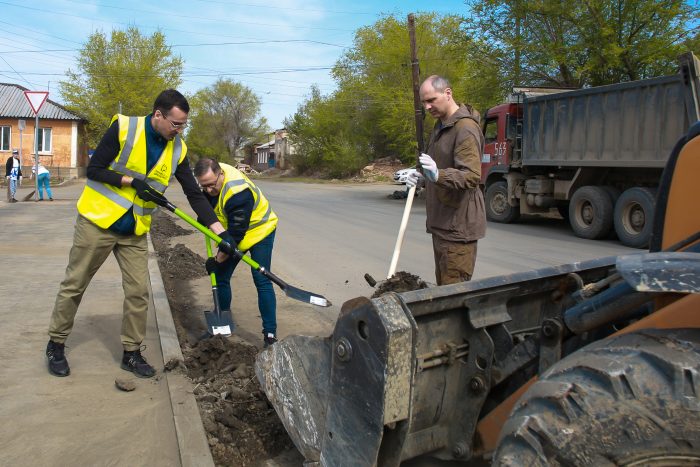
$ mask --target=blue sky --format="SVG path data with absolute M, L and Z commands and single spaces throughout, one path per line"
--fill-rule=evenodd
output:
M 151 2 L 124 0 L 120 1 L 64 0 L 41 1 L 19 0 L 0 1 L 0 82 L 16 83 L 33 90 L 49 90 L 51 99 L 62 103 L 57 85 L 68 68 L 75 70 L 78 51 L 93 31 L 100 30 L 106 32 L 135 25 L 148 36 L 158 29 L 164 33 L 173 52 L 184 59 L 182 92 L 192 93 L 213 83 L 220 76 L 233 79 L 248 86 L 262 98 L 262 112 L 273 128 L 280 128 L 284 118 L 294 113 L 309 91 L 310 84 L 317 84 L 323 92 L 331 92 L 335 87 L 328 70 L 352 42 L 354 31 L 360 27 L 371 24 L 388 12 L 405 18 L 409 12 L 430 11 L 465 14 L 466 10 L 463 0 L 443 0 L 439 2 L 388 0 L 346 2 L 314 0 L 277 0 L 273 2 L 257 0 L 179 0 Z

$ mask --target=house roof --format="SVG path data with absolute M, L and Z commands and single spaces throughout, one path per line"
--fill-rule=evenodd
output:
M 0 83 L 0 117 L 11 118 L 20 118 L 33 119 L 35 115 L 24 94 L 28 89 L 15 84 Z M 40 109 L 39 114 L 39 119 L 70 120 L 84 120 L 83 118 L 71 112 L 59 104 L 49 99 L 47 99 Z

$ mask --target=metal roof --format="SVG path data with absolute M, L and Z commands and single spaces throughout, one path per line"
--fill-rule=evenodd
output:
M 0 117 L 9 118 L 22 118 L 31 119 L 35 117 L 34 113 L 23 92 L 30 90 L 16 84 L 0 83 Z M 59 104 L 48 98 L 39 110 L 39 119 L 72 120 L 84 120 L 83 118 L 69 111 Z

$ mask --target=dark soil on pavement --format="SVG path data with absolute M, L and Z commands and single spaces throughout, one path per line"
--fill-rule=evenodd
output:
M 204 259 L 180 243 L 171 248 L 168 241 L 170 237 L 189 234 L 193 232 L 177 225 L 169 214 L 157 213 L 153 219 L 151 235 L 184 357 L 188 376 L 195 385 L 194 391 L 215 464 L 219 466 L 253 466 L 272 458 L 284 451 L 293 448 L 293 444 L 255 377 L 253 366 L 258 349 L 253 345 L 220 336 L 201 339 L 206 333 L 206 325 L 203 318 L 203 310 L 192 309 L 193 305 L 190 280 L 205 276 Z
M 426 288 L 428 288 L 428 284 L 419 277 L 405 271 L 398 271 L 390 278 L 377 283 L 377 287 L 371 298 L 376 298 L 388 292 L 398 292 L 396 293 L 411 291 Z

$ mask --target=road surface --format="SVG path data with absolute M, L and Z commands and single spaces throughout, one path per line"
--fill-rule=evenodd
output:
M 368 272 L 377 280 L 386 278 L 406 200 L 397 200 L 386 197 L 396 189 L 403 189 L 398 185 L 352 185 L 292 183 L 266 180 L 255 180 L 280 218 L 273 259 L 273 270 L 291 284 L 322 294 L 333 302 L 336 314 L 344 301 L 361 295 L 368 296 L 374 291 L 362 277 Z M 577 238 L 563 220 L 534 218 L 525 223 L 511 225 L 488 223 L 486 238 L 479 242 L 475 279 L 534 269 L 577 261 L 640 251 L 626 247 L 615 240 L 594 241 Z M 428 282 L 435 282 L 431 237 L 425 231 L 425 201 L 417 198 L 413 205 L 397 269 L 416 274 Z

